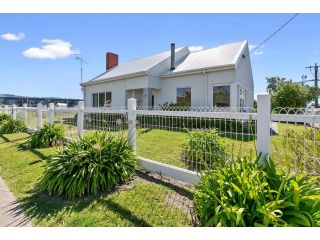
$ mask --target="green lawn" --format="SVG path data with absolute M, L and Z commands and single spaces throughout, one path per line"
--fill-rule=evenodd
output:
M 24 142 L 29 135 L 25 133 L 13 134 L 0 135 L 0 175 L 18 200 L 28 216 L 32 219 L 33 225 L 40 226 L 191 226 L 190 213 L 184 207 L 174 203 L 187 197 L 191 199 L 191 194 L 186 190 L 186 196 L 182 196 L 181 192 L 167 184 L 163 184 L 158 181 L 152 181 L 146 180 L 141 177 L 136 177 L 129 183 L 122 186 L 116 191 L 109 193 L 102 193 L 97 196 L 85 197 L 71 201 L 56 197 L 49 196 L 35 191 L 35 186 L 42 174 L 46 165 L 46 159 L 55 153 L 55 148 L 29 151 L 24 151 L 19 148 L 19 145 Z

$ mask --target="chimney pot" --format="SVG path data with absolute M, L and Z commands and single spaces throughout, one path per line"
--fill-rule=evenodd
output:
M 107 52 L 106 55 L 106 69 L 107 71 L 117 66 L 118 66 L 118 59 L 119 59 L 118 55 L 111 52 Z

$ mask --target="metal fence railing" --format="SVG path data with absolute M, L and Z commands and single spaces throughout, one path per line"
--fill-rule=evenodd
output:
M 128 99 L 128 107 L 114 107 L 100 108 L 84 107 L 82 101 L 76 108 L 55 108 L 51 104 L 48 109 L 26 107 L 9 109 L 18 118 L 23 119 L 29 128 L 38 128 L 45 123 L 58 123 L 63 126 L 67 137 L 74 138 L 89 135 L 97 131 L 102 131 L 112 134 L 128 137 L 129 143 L 141 159 L 148 159 L 163 164 L 198 172 L 208 167 L 213 168 L 216 163 L 250 155 L 255 157 L 257 152 L 270 157 L 282 168 L 287 171 L 297 171 L 306 172 L 311 175 L 320 175 L 320 116 L 311 111 L 295 110 L 283 110 L 275 109 L 271 112 L 269 95 L 258 95 L 258 111 L 248 108 L 180 107 L 136 107 L 135 99 Z M 162 166 L 157 169 L 161 172 L 165 171 Z M 189 176 L 194 176 L 192 172 L 188 172 Z

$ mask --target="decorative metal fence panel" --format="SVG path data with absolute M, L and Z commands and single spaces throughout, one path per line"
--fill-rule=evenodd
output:
M 128 107 L 116 107 L 98 108 L 84 107 L 82 102 L 78 107 L 72 108 L 29 108 L 29 107 L 6 109 L 12 116 L 24 120 L 28 127 L 37 129 L 47 122 L 60 124 L 64 127 L 67 138 L 76 138 L 92 134 L 97 131 L 101 131 L 118 136 L 127 137 L 130 145 L 140 158 L 153 160 L 160 163 L 197 172 L 209 168 L 214 168 L 215 164 L 229 160 L 247 156 L 256 157 L 257 153 L 269 156 L 284 170 L 305 172 L 310 175 L 320 175 L 320 115 L 316 114 L 320 111 L 284 109 L 270 109 L 270 99 L 264 95 L 258 101 L 258 111 L 248 108 L 181 107 L 136 107 L 135 99 L 129 99 Z M 49 120 L 51 115 L 54 120 Z M 0 112 L 6 111 L 0 108 Z

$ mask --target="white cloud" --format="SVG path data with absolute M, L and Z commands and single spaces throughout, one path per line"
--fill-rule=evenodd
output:
M 2 34 L 1 37 L 3 39 L 9 41 L 19 41 L 25 38 L 25 34 L 23 33 L 14 34 L 12 33 L 4 33 L 6 34 Z
M 264 54 L 264 51 L 260 50 L 257 50 L 252 53 L 254 55 L 260 55 Z M 249 51 L 251 51 L 257 47 L 259 45 L 249 45 Z M 261 47 L 263 47 L 262 45 Z
M 29 58 L 48 59 L 53 59 L 69 57 L 71 55 L 75 54 L 79 54 L 80 52 L 72 49 L 72 46 L 70 42 L 67 42 L 60 39 L 54 39 L 50 40 L 48 39 L 44 39 L 40 42 L 42 42 L 45 44 L 41 47 L 32 47 L 28 49 L 27 49 L 22 53 L 25 57 Z
M 202 46 L 190 46 L 192 47 L 188 47 L 191 53 L 192 52 L 199 51 L 204 49 L 204 47 Z

